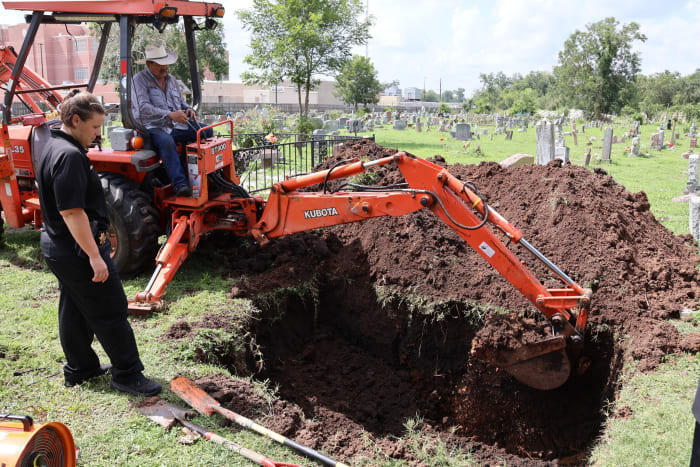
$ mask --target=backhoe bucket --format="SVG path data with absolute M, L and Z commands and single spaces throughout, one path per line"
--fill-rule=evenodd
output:
M 559 387 L 565 383 L 570 376 L 572 367 L 566 351 L 566 339 L 562 336 L 556 336 L 541 341 L 527 344 L 515 349 L 490 349 L 486 352 L 480 352 L 479 358 L 485 361 L 505 370 L 523 384 L 541 390 L 550 390 Z

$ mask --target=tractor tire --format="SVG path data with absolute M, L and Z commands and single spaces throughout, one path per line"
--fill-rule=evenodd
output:
M 124 277 L 133 276 L 147 269 L 153 269 L 155 265 L 155 259 L 158 249 L 158 236 L 160 235 L 159 214 L 146 193 L 140 190 L 137 184 L 120 175 L 112 173 L 99 173 L 105 198 L 110 225 L 110 240 L 112 244 L 112 258 L 120 274 Z

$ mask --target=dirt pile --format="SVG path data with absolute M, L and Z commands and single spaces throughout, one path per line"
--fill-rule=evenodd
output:
M 624 357 L 639 359 L 643 369 L 653 369 L 667 352 L 700 350 L 698 334 L 681 336 L 667 319 L 676 316 L 681 308 L 698 302 L 697 258 L 689 237 L 676 237 L 655 220 L 644 193 L 629 193 L 602 171 L 591 172 L 578 166 L 527 166 L 504 169 L 492 162 L 475 166 L 451 165 L 450 173 L 477 186 L 491 206 L 523 232 L 524 237 L 578 283 L 595 291 L 583 351 L 593 360 L 589 370 L 556 390 L 544 392 L 522 386 L 506 373 L 473 358 L 469 352 L 476 335 L 488 339 L 480 329 L 487 317 L 502 309 L 535 317 L 532 305 L 436 216 L 426 210 L 396 218 L 378 218 L 277 240 L 262 248 L 245 242 L 229 253 L 233 273 L 241 276 L 231 295 L 250 298 L 263 314 L 250 331 L 266 360 L 261 376 L 279 384 L 280 401 L 293 404 L 303 413 L 303 423 L 290 423 L 291 436 L 347 461 L 391 457 L 421 463 L 403 437 L 405 420 L 418 415 L 425 421 L 424 436 L 439 436 L 443 443 L 469 448 L 479 461 L 529 465 L 572 457 L 580 463 L 605 419 L 601 409 L 617 390 L 617 377 Z M 342 147 L 322 168 L 356 157 L 374 159 L 396 153 L 368 140 Z M 394 164 L 354 177 L 354 183 L 390 185 L 404 181 Z M 510 247 L 547 287 L 562 287 L 562 283 L 518 245 Z M 503 345 L 508 346 L 512 337 L 529 341 L 542 331 L 535 322 L 527 332 L 493 325 L 485 328 L 503 331 Z M 361 437 L 367 432 L 373 443 L 350 442 Z M 171 337 L 189 333 L 181 323 Z M 331 192 L 344 181 L 329 181 Z M 207 387 L 212 391 L 227 383 L 220 382 Z M 445 166 L 441 157 L 435 157 L 432 162 Z M 622 343 L 614 336 L 631 336 Z

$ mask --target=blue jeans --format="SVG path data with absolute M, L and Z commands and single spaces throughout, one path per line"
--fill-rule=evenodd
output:
M 196 141 L 196 132 L 192 127 L 185 130 L 174 128 L 170 134 L 159 128 L 152 128 L 148 130 L 152 141 L 159 155 L 174 188 L 176 189 L 182 186 L 188 185 L 188 179 L 180 162 L 180 158 L 177 149 L 177 143 L 189 144 Z M 207 129 L 202 132 L 202 138 L 211 138 L 213 135 L 213 129 Z M 199 129 L 205 125 L 190 120 L 190 124 Z

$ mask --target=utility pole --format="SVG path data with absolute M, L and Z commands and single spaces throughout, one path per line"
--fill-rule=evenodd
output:
M 366 20 L 368 20 L 369 14 L 368 10 L 369 6 L 369 0 L 366 0 Z M 366 45 L 365 58 L 368 58 L 368 41 L 367 39 Z
M 421 101 L 423 101 L 425 100 L 426 90 L 426 78 L 424 75 L 423 92 L 423 93 L 421 97 Z
M 441 79 L 440 77 L 439 92 L 439 101 L 442 102 L 442 86 Z

